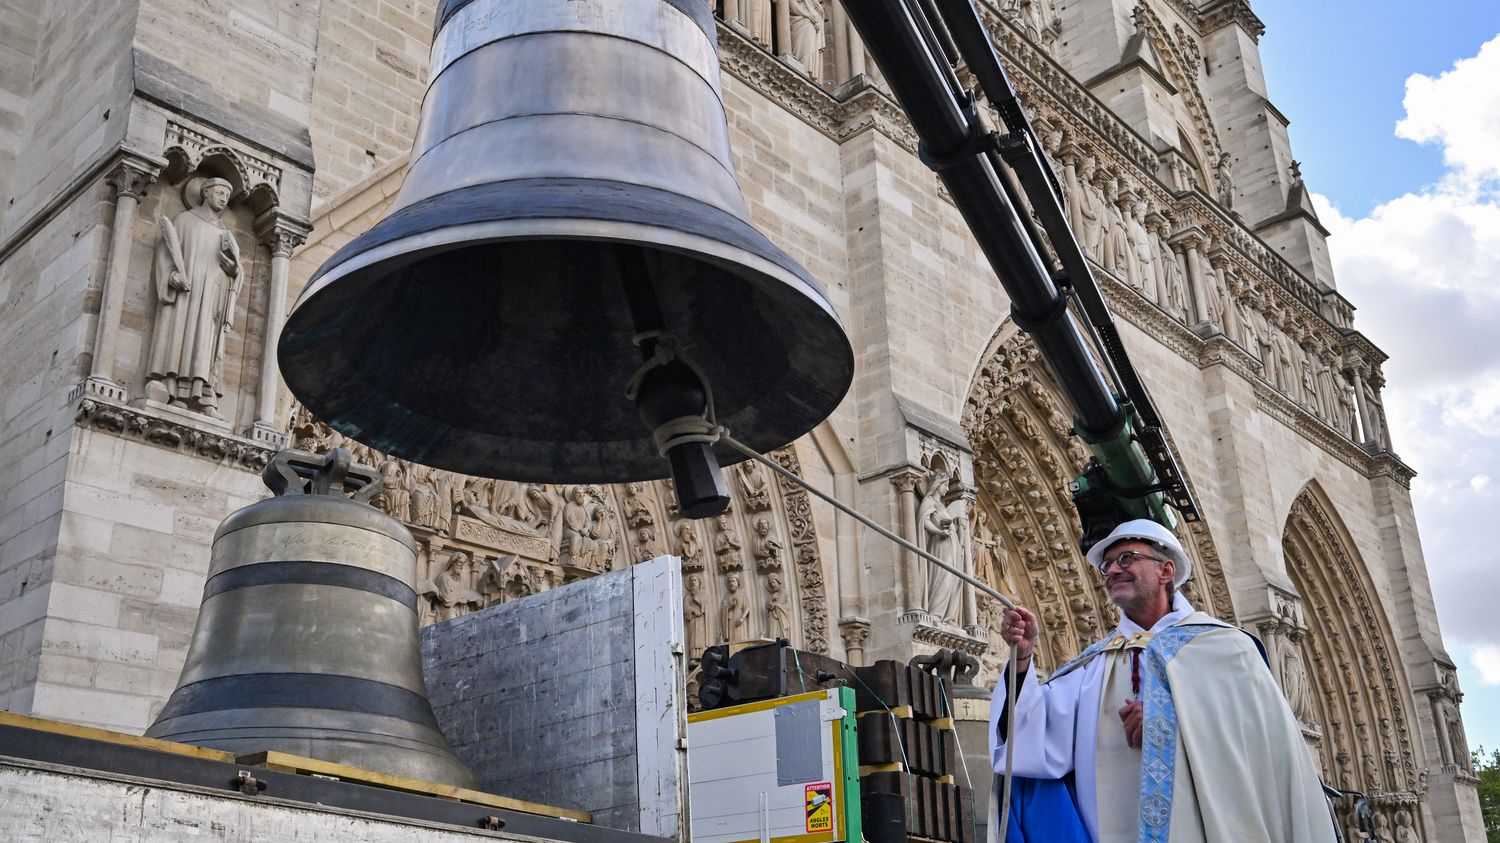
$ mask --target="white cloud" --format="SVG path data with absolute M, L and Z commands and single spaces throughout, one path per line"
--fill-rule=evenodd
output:
M 1500 626 L 1493 622 L 1494 607 L 1500 604 L 1500 577 L 1492 576 L 1498 543 L 1491 529 L 1500 517 L 1490 490 L 1490 477 L 1500 477 L 1500 84 L 1500 39 L 1499 35 L 1439 77 L 1411 76 L 1406 85 L 1406 117 L 1396 126 L 1398 136 L 1442 146 L 1448 172 L 1436 183 L 1379 205 L 1365 218 L 1347 218 L 1322 197 L 1315 197 L 1319 215 L 1333 235 L 1329 243 L 1340 289 L 1358 308 L 1355 325 L 1389 353 L 1385 405 L 1391 421 L 1395 450 L 1420 473 L 1413 490 L 1428 568 L 1445 636 L 1454 644 L 1475 646 L 1474 662 L 1486 684 L 1500 684 Z
M 1421 143 L 1440 143 L 1444 150 L 1444 160 L 1460 177 L 1473 179 L 1500 178 L 1500 84 L 1500 35 L 1481 46 L 1476 56 L 1458 61 L 1453 68 L 1434 78 L 1419 74 L 1408 77 L 1404 102 L 1407 116 L 1396 125 L 1396 135 Z
M 1500 647 L 1490 646 L 1482 646 L 1475 649 L 1472 659 L 1474 665 L 1479 672 L 1481 681 L 1484 685 L 1493 686 L 1500 685 Z

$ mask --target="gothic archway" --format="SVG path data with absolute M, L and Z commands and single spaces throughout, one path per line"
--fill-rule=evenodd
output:
M 973 447 L 977 493 L 972 530 L 976 574 L 1037 612 L 1043 627 L 1040 657 L 1043 668 L 1055 668 L 1115 625 L 1116 612 L 1078 547 L 1082 528 L 1066 489 L 1090 454 L 1069 432 L 1072 426 L 1054 382 L 1029 338 L 1007 321 L 991 343 L 972 388 L 962 423 Z M 1206 527 L 1195 524 L 1178 531 L 1199 572 L 1183 592 L 1198 608 L 1234 623 L 1236 619 L 1223 569 Z M 982 674 L 987 679 L 997 674 L 1004 652 L 994 632 L 1000 611 L 992 601 L 980 598 L 980 625 L 990 630 L 991 643 Z
M 1324 780 L 1337 788 L 1367 793 L 1390 828 L 1414 822 L 1421 790 L 1410 709 L 1411 692 L 1398 659 L 1395 642 L 1368 571 L 1326 495 L 1314 481 L 1294 500 L 1285 526 L 1283 545 L 1287 570 L 1306 607 L 1304 629 L 1289 632 L 1292 647 L 1281 666 L 1282 681 L 1321 767 Z M 1305 694 L 1296 690 L 1298 662 L 1308 665 Z

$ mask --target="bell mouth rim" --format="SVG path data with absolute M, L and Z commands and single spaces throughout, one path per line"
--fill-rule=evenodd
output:
M 296 301 L 292 313 L 340 279 L 352 273 L 387 261 L 423 259 L 454 248 L 494 243 L 564 241 L 612 242 L 624 245 L 642 245 L 750 269 L 801 292 L 814 302 L 848 336 L 842 319 L 833 308 L 822 286 L 752 251 L 689 232 L 649 224 L 605 219 L 582 219 L 559 216 L 480 221 L 414 233 L 383 242 L 352 255 L 313 276 Z

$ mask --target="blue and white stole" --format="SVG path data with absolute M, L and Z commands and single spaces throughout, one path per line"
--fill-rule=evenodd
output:
M 1126 638 L 1117 630 L 1084 650 L 1079 656 L 1061 667 L 1047 678 L 1049 682 L 1075 670 L 1103 652 L 1124 647 L 1127 643 L 1150 637 L 1142 652 L 1140 698 L 1143 708 L 1142 756 L 1138 843 L 1165 843 L 1169 839 L 1178 734 L 1177 714 L 1166 672 L 1167 665 L 1196 635 L 1225 626 L 1216 624 L 1185 624 L 1173 626 L 1154 634 L 1139 634 Z

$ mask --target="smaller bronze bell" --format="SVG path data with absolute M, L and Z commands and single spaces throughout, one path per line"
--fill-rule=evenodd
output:
M 349 451 L 338 449 L 325 456 L 283 449 L 262 474 L 275 496 L 247 506 L 227 518 L 216 532 L 202 606 L 179 685 L 146 735 L 241 754 L 277 751 L 420 780 L 469 787 L 477 786 L 477 777 L 453 752 L 435 720 L 422 676 L 416 607 L 416 545 L 406 527 L 368 504 L 383 485 L 373 468 L 352 465 Z

